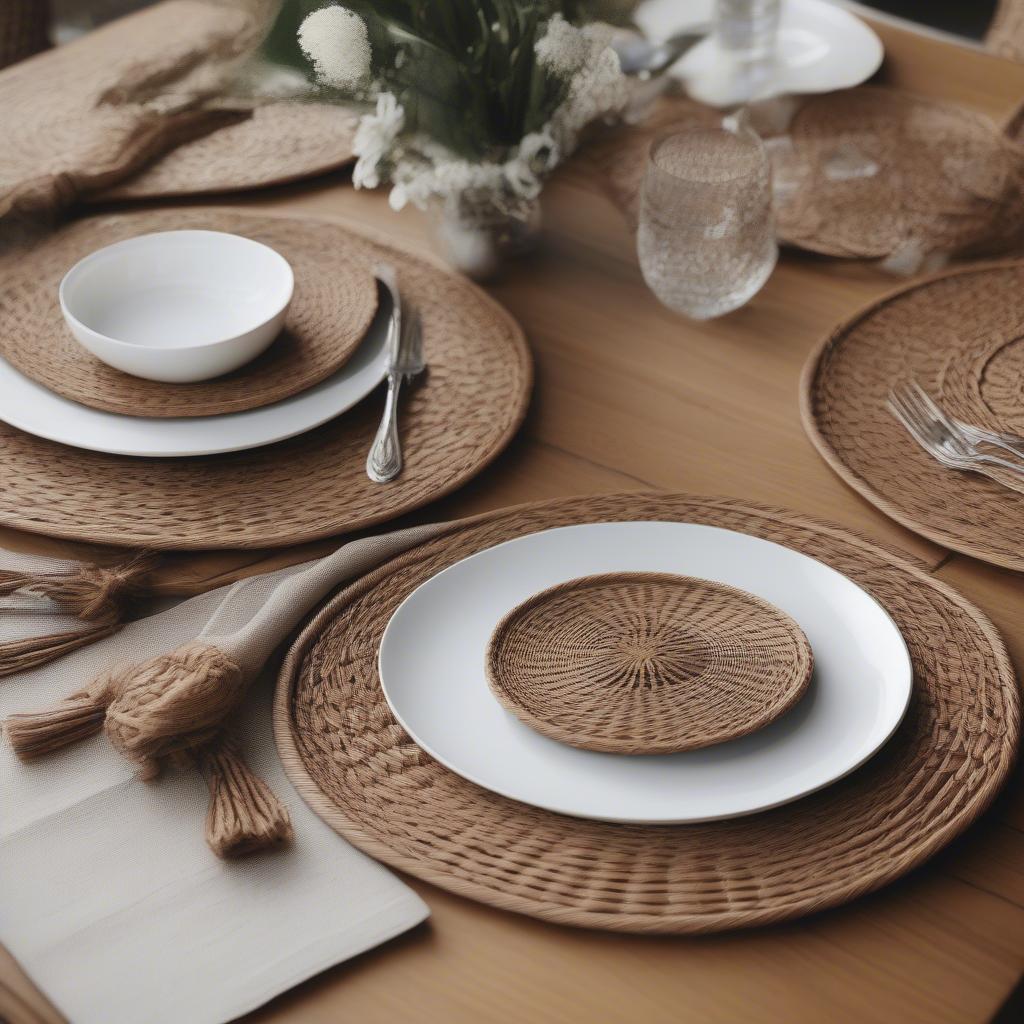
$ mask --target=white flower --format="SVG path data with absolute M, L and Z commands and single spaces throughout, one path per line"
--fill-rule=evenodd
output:
M 313 65 L 318 81 L 325 85 L 341 89 L 352 89 L 366 79 L 370 73 L 372 53 L 366 25 L 361 16 L 341 6 L 328 6 L 309 14 L 303 21 L 298 32 L 298 40 L 302 50 Z
M 542 131 L 530 133 L 523 137 L 518 146 L 518 157 L 537 173 L 542 174 L 548 173 L 558 165 L 561 157 L 558 146 L 547 126 Z
M 618 55 L 609 47 L 605 47 L 573 77 L 566 99 L 554 113 L 548 126 L 563 156 L 575 149 L 579 133 L 586 125 L 600 117 L 620 112 L 628 101 L 629 95 L 627 79 L 622 72 Z
M 572 25 L 560 14 L 556 13 L 549 21 L 544 36 L 535 42 L 535 51 L 539 64 L 545 69 L 561 78 L 569 78 L 585 63 L 591 53 L 591 45 L 585 33 L 580 29 Z
M 376 188 L 380 183 L 380 163 L 393 147 L 404 126 L 404 110 L 393 94 L 387 92 L 378 94 L 375 113 L 365 115 L 361 118 L 354 137 L 353 151 L 358 158 L 353 173 L 353 182 L 356 188 Z
M 520 157 L 505 162 L 503 169 L 505 180 L 510 191 L 515 195 L 523 199 L 532 200 L 540 194 L 541 188 L 541 181 L 528 162 Z

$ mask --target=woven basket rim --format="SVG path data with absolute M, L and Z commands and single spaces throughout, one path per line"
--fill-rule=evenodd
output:
M 1008 724 L 1008 739 L 1001 749 L 999 769 L 988 774 L 983 785 L 969 792 L 965 808 L 909 851 L 888 860 L 885 866 L 869 878 L 857 877 L 808 908 L 798 900 L 757 913 L 735 913 L 728 921 L 681 928 L 670 920 L 634 915 L 611 921 L 606 913 L 537 905 L 518 896 L 500 893 L 435 869 L 396 852 L 348 818 L 317 785 L 306 769 L 292 728 L 291 699 L 306 655 L 338 611 L 375 586 L 378 581 L 416 560 L 419 545 L 333 595 L 307 623 L 286 653 L 275 686 L 272 719 L 275 741 L 287 776 L 307 805 L 341 836 L 379 861 L 452 892 L 489 905 L 562 924 L 616 931 L 674 934 L 711 932 L 731 928 L 758 927 L 836 907 L 884 887 L 927 861 L 972 825 L 990 806 L 1017 762 L 1020 733 L 1019 713 Z M 764 518 L 781 515 L 790 516 L 802 526 L 887 556 L 901 570 L 958 606 L 973 620 L 989 643 L 1000 673 L 1012 680 L 1018 698 L 1020 685 L 1002 637 L 988 615 L 950 585 L 934 576 L 923 560 L 885 541 L 875 541 L 862 533 L 806 514 L 756 502 L 659 490 L 614 493 L 594 496 L 614 500 L 636 500 L 651 496 L 741 507 Z M 586 498 L 579 497 L 525 503 L 447 523 L 441 537 L 494 519 Z M 694 826 L 651 826 L 684 829 Z

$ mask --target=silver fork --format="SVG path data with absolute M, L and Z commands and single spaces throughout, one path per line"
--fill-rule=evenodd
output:
M 395 479 L 402 471 L 403 459 L 398 430 L 398 415 L 399 397 L 403 383 L 410 381 L 425 369 L 422 341 L 422 326 L 419 312 L 408 300 L 401 297 L 393 274 L 382 273 L 378 270 L 378 276 L 385 288 L 390 292 L 398 324 L 397 346 L 393 347 L 388 369 L 388 388 L 382 420 L 367 458 L 366 469 L 369 478 L 377 483 L 386 483 Z
M 1024 460 L 1024 438 L 1011 434 L 994 431 L 972 425 L 947 414 L 916 381 L 912 380 L 903 386 L 914 395 L 923 408 L 929 412 L 934 418 L 946 424 L 951 430 L 958 431 L 969 441 L 997 447 Z
M 975 472 L 988 477 L 1005 486 L 1012 486 L 991 467 L 1006 470 L 1024 481 L 1024 464 L 979 451 L 974 443 L 945 419 L 936 418 L 912 388 L 902 385 L 890 391 L 888 406 L 891 412 L 925 451 L 942 464 L 950 468 Z

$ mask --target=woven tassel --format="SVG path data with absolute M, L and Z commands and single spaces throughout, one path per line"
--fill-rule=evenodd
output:
M 99 732 L 103 726 L 108 700 L 108 693 L 100 688 L 72 694 L 52 711 L 11 715 L 4 724 L 5 732 L 16 755 L 23 761 L 32 761 Z
M 54 659 L 112 634 L 121 628 L 124 612 L 144 591 L 144 578 L 156 565 L 155 555 L 141 554 L 120 565 L 111 567 L 84 566 L 73 572 L 61 574 L 34 573 L 0 570 L 0 596 L 17 592 L 51 599 L 65 614 L 74 615 L 86 625 L 78 629 L 16 640 L 0 644 L 0 677 L 38 667 Z
M 206 842 L 216 855 L 223 858 L 236 857 L 292 841 L 293 831 L 288 810 L 261 779 L 254 775 L 242 759 L 233 740 L 224 736 L 204 752 L 200 761 L 210 789 L 210 802 L 205 825 Z
M 112 670 L 85 690 L 72 695 L 50 712 L 11 715 L 5 723 L 6 734 L 18 758 L 29 761 L 103 730 L 116 750 L 139 767 L 141 778 L 154 778 L 166 762 L 183 768 L 198 763 L 208 774 L 212 804 L 207 820 L 207 839 L 218 856 L 235 856 L 288 840 L 292 836 L 288 812 L 267 787 L 246 768 L 231 741 L 223 738 L 223 722 L 238 706 L 248 685 L 241 667 L 216 646 L 194 642 L 135 666 Z

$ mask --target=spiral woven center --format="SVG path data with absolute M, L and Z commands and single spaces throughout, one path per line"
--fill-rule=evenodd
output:
M 497 698 L 528 725 L 557 740 L 590 749 L 628 753 L 659 753 L 693 749 L 739 736 L 767 724 L 790 706 L 802 693 L 811 673 L 811 652 L 799 628 L 779 611 L 750 595 L 710 581 L 660 574 L 627 573 L 576 580 L 548 590 L 519 606 L 496 628 L 488 655 L 488 675 Z
M 609 663 L 617 663 L 618 674 L 609 678 L 607 682 L 632 688 L 669 686 L 698 679 L 706 670 L 714 658 L 707 642 L 698 636 L 687 635 L 684 631 L 645 623 L 646 628 L 624 637 L 614 644 L 614 651 L 609 653 Z

